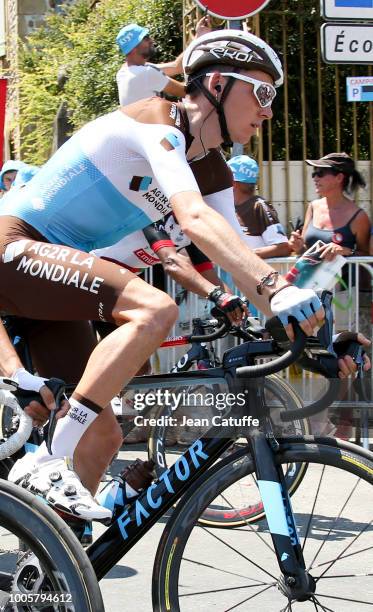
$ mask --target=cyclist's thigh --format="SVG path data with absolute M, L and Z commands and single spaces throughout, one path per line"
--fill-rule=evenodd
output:
M 58 376 L 70 384 L 76 384 L 80 379 L 83 373 L 90 355 L 97 344 L 96 337 L 89 321 L 43 321 L 31 320 L 28 325 L 25 332 L 34 368 L 38 374 L 47 378 Z
M 100 259 L 85 252 L 61 245 L 56 245 L 33 239 L 35 230 L 23 222 L 18 223 L 18 234 L 12 229 L 10 233 L 6 224 L 10 217 L 0 217 L 0 309 L 15 315 L 35 319 L 60 321 L 93 320 L 114 321 L 112 314 L 115 306 L 118 312 L 118 302 L 121 310 L 137 308 L 144 302 L 152 304 L 149 294 L 155 291 L 133 274 L 115 263 Z M 128 296 L 126 289 L 129 284 Z

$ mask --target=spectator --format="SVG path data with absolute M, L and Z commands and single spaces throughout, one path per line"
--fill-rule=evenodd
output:
M 12 185 L 13 188 L 20 187 L 24 185 L 41 169 L 37 166 L 30 165 L 24 163 L 18 172 Z
M 355 204 L 354 197 L 355 192 L 361 187 L 365 187 L 365 182 L 361 174 L 356 170 L 354 160 L 345 153 L 331 153 L 318 160 L 306 160 L 307 164 L 314 167 L 312 174 L 315 184 L 315 189 L 320 198 L 311 202 L 308 207 L 302 231 L 298 230 L 291 234 L 290 243 L 294 251 L 299 254 L 311 247 L 317 240 L 322 240 L 326 245 L 323 249 L 322 257 L 329 261 L 339 254 L 346 257 L 358 254 L 367 256 L 369 247 L 370 222 L 366 213 Z
M 369 251 L 370 222 L 367 214 L 354 202 L 354 196 L 359 188 L 365 187 L 365 182 L 361 174 L 357 170 L 353 159 L 345 153 L 331 153 L 318 160 L 306 160 L 307 164 L 313 167 L 312 175 L 319 198 L 310 203 L 306 212 L 305 221 L 302 231 L 298 230 L 292 233 L 289 241 L 295 252 L 299 254 L 313 245 L 316 241 L 321 240 L 326 243 L 322 250 L 321 257 L 329 261 L 338 255 L 346 257 L 357 255 L 368 255 Z M 340 331 L 351 327 L 355 329 L 359 323 L 359 331 L 369 333 L 370 327 L 369 312 L 370 296 L 363 291 L 363 281 L 359 287 L 359 309 L 356 308 L 356 291 L 349 292 L 345 290 L 349 280 L 348 267 L 344 266 L 342 273 L 342 286 L 336 294 L 337 309 L 335 319 L 336 331 Z M 353 269 L 352 280 L 352 286 L 356 283 Z M 355 318 L 358 311 L 359 321 Z
M 158 93 L 163 92 L 171 96 L 182 98 L 185 93 L 185 85 L 171 77 L 183 73 L 182 64 L 182 53 L 174 61 L 156 65 L 148 62 L 155 53 L 155 43 L 149 35 L 149 29 L 135 24 L 129 24 L 121 29 L 116 38 L 117 43 L 121 51 L 126 57 L 126 61 L 117 73 L 117 80 L 119 99 L 122 106 L 130 104 L 144 98 L 151 97 Z M 203 17 L 196 25 L 196 37 L 201 35 L 211 30 L 209 17 Z
M 16 177 L 19 170 L 25 166 L 24 162 L 17 160 L 9 160 L 3 164 L 0 174 L 0 189 L 4 192 L 9 191 Z
M 231 159 L 228 164 L 232 171 L 234 180 L 234 198 L 236 214 L 243 231 L 246 236 L 246 241 L 252 250 L 263 259 L 290 255 L 291 250 L 284 230 L 279 221 L 277 213 L 271 205 L 256 193 L 259 168 L 255 160 L 246 155 L 239 155 Z

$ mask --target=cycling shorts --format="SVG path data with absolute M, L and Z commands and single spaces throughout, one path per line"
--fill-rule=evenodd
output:
M 100 259 L 93 255 L 73 248 L 49 243 L 39 232 L 22 220 L 11 216 L 0 217 L 0 310 L 17 316 L 35 319 L 68 321 L 95 320 L 114 322 L 112 313 L 118 298 L 129 281 L 136 276 L 117 264 Z

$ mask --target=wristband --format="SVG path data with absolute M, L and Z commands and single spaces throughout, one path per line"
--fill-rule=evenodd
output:
M 271 302 L 271 301 L 275 295 L 276 295 L 281 291 L 286 288 L 295 286 L 291 283 L 287 283 L 278 289 L 273 292 L 269 297 L 269 302 Z
M 206 298 L 215 303 L 215 300 L 224 292 L 220 286 L 214 286 L 212 290 L 207 294 Z
M 276 282 L 278 278 L 279 274 L 279 272 L 275 271 L 273 271 L 261 278 L 260 282 L 257 284 L 256 289 L 258 294 L 261 295 L 263 294 L 263 288 L 267 286 L 268 287 L 273 286 Z

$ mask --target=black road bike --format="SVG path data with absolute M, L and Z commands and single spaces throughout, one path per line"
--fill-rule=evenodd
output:
M 244 394 L 245 400 L 237 418 L 251 417 L 260 420 L 260 427 L 237 425 L 248 444 L 217 461 L 237 439 L 235 425 L 213 426 L 206 435 L 194 441 L 168 470 L 164 472 L 126 508 L 120 502 L 115 506 L 113 521 L 107 529 L 86 551 L 99 580 L 147 533 L 154 523 L 181 498 L 163 532 L 155 559 L 152 584 L 153 606 L 155 611 L 226 610 L 317 610 L 360 611 L 372 605 L 373 579 L 372 564 L 373 454 L 348 442 L 312 436 L 281 438 L 275 436 L 268 408 L 263 398 L 265 377 L 289 366 L 304 352 L 306 340 L 298 330 L 295 343 L 284 353 L 269 363 L 248 366 L 248 343 L 241 344 L 224 355 L 222 367 L 209 370 L 147 377 L 148 384 L 157 389 L 169 387 L 172 376 L 172 387 L 220 383 L 224 380 L 230 392 Z M 213 527 L 199 525 L 199 518 L 218 495 L 222 495 L 239 480 L 252 475 L 255 479 L 266 517 L 257 524 L 223 532 Z M 285 478 L 286 466 L 299 462 L 309 465 L 299 494 L 290 499 Z M 261 340 L 262 354 L 277 354 L 275 340 Z M 307 408 L 301 408 L 296 416 L 301 419 L 307 415 Z M 234 405 L 230 414 L 236 415 Z

